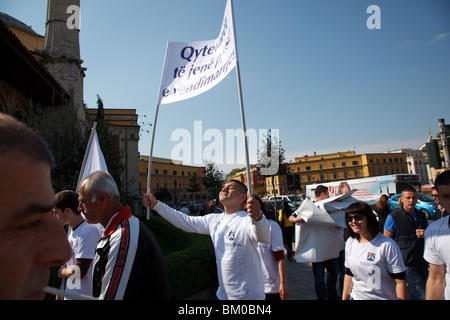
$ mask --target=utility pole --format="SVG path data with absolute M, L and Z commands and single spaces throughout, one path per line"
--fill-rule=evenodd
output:
M 444 119 L 438 119 L 439 129 L 440 136 L 442 148 L 443 150 L 444 160 L 445 168 L 450 168 L 449 162 L 450 164 L 450 158 L 447 140 L 446 132 L 446 128 Z

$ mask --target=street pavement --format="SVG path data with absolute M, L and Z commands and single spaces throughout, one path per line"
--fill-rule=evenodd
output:
M 314 286 L 314 280 L 311 263 L 298 263 L 294 261 L 288 261 L 286 258 L 286 271 L 288 286 L 290 293 L 286 300 L 315 300 L 316 298 Z

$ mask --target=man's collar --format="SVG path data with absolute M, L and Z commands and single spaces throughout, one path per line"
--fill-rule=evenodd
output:
M 112 217 L 104 231 L 103 236 L 103 238 L 106 237 L 110 236 L 117 228 L 120 223 L 124 220 L 130 218 L 132 214 L 129 206 L 125 205 L 121 210 Z

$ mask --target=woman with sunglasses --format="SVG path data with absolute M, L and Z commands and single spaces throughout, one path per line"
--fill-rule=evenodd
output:
M 345 220 L 351 237 L 346 241 L 345 256 L 345 266 L 346 274 L 344 279 L 343 300 L 358 300 L 397 299 L 402 300 L 407 299 L 407 290 L 405 278 L 405 268 L 400 249 L 394 241 L 380 233 L 378 223 L 374 214 L 371 208 L 367 203 L 361 202 L 352 203 L 346 210 L 345 215 Z

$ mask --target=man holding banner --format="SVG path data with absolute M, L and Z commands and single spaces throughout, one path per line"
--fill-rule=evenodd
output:
M 192 42 L 168 42 L 156 109 L 150 153 L 148 171 L 147 189 L 151 188 L 151 169 L 153 150 L 159 107 L 160 104 L 167 104 L 187 99 L 203 93 L 216 85 L 221 81 L 236 67 L 237 74 L 242 126 L 244 133 L 244 139 L 245 153 L 247 165 L 247 179 L 250 198 L 253 195 L 250 170 L 243 103 L 239 69 L 238 54 L 236 44 L 236 35 L 234 23 L 233 7 L 232 0 L 227 0 L 227 3 L 219 35 L 215 40 Z M 151 212 L 147 211 L 147 219 Z
M 271 235 L 270 227 L 268 222 L 262 213 L 259 202 L 254 198 L 247 199 L 247 188 L 242 182 L 235 180 L 230 180 L 224 186 L 219 195 L 220 202 L 224 205 L 224 213 L 201 216 L 188 216 L 171 208 L 157 200 L 149 190 L 143 201 L 144 205 L 156 211 L 165 219 L 178 228 L 187 232 L 210 235 L 214 248 L 218 275 L 219 287 L 216 294 L 219 300 L 265 300 L 261 261 L 257 247 L 258 242 L 269 244 Z M 241 210 L 245 207 L 247 211 Z

